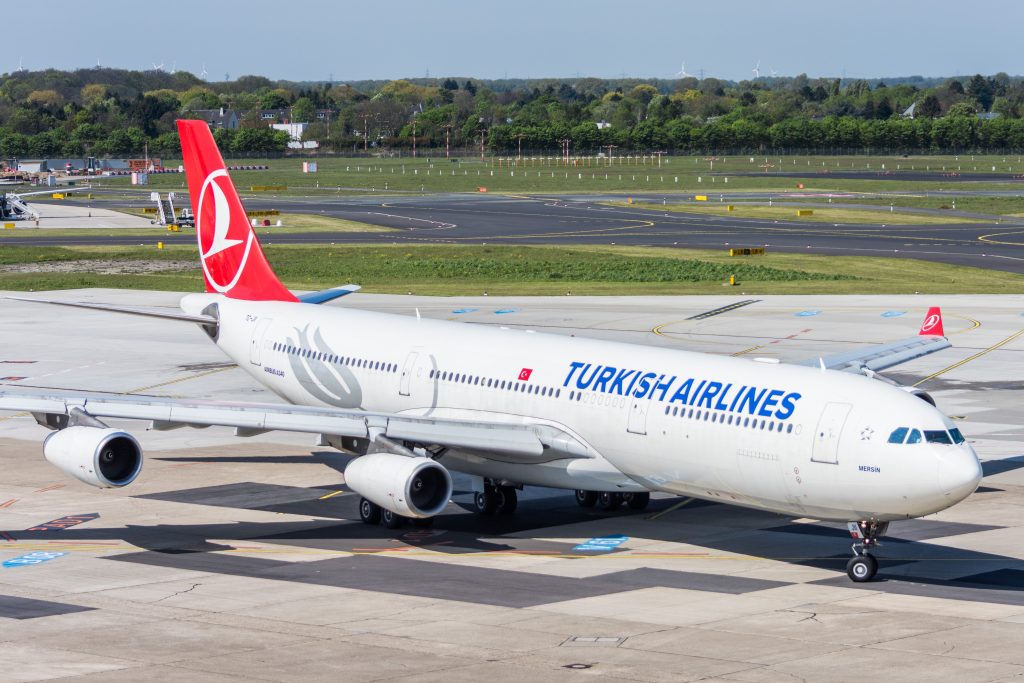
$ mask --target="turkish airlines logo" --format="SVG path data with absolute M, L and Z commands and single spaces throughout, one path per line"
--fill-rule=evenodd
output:
M 921 328 L 921 333 L 926 333 L 930 331 L 938 325 L 941 319 L 940 315 L 936 314 L 932 314 L 926 318 Z
M 198 199 L 197 230 L 202 267 L 208 281 L 216 291 L 226 294 L 236 285 L 244 271 L 253 242 L 253 235 L 244 213 L 232 220 L 231 207 L 222 184 L 231 189 L 230 180 L 226 169 L 213 170 L 205 179 Z
M 532 369 L 527 368 L 523 368 L 520 372 L 518 376 L 518 380 L 523 381 L 528 381 L 530 378 L 532 373 Z

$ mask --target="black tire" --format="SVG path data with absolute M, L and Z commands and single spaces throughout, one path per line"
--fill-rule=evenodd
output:
M 623 501 L 621 494 L 614 492 L 599 492 L 598 497 L 597 504 L 600 509 L 608 511 L 613 511 L 619 508 Z
M 386 509 L 383 509 L 381 515 L 382 522 L 385 527 L 391 529 L 398 529 L 402 527 L 407 520 L 403 516 Z
M 382 508 L 366 498 L 360 498 L 359 505 L 359 512 L 361 521 L 367 524 L 374 525 L 380 523 L 382 514 Z
M 577 490 L 575 492 L 575 499 L 579 506 L 586 508 L 591 508 L 595 506 L 598 500 L 598 495 L 595 491 Z
M 630 509 L 635 510 L 643 510 L 648 507 L 650 500 L 650 492 L 641 492 L 639 493 L 629 493 L 623 494 L 623 499 Z
M 876 576 L 878 565 L 877 560 L 870 554 L 867 553 L 852 557 L 847 564 L 847 571 L 849 578 L 853 581 L 858 583 L 871 581 Z
M 518 503 L 518 498 L 516 488 L 509 486 L 504 486 L 499 488 L 499 500 L 497 509 L 500 514 L 512 514 L 516 511 Z
M 433 528 L 435 517 L 428 517 L 426 518 L 413 518 L 411 521 L 412 526 L 418 528 Z
M 493 515 L 497 507 L 498 498 L 493 488 L 487 487 L 483 492 L 477 492 L 474 496 L 474 508 L 477 514 L 482 515 Z

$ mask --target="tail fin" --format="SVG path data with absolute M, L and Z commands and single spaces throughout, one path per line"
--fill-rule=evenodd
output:
M 940 307 L 932 307 L 928 310 L 918 335 L 929 336 L 936 336 L 945 337 Z
M 206 122 L 197 120 L 177 120 L 190 196 L 192 201 L 200 255 L 207 292 L 224 294 L 232 298 L 259 301 L 297 301 L 296 297 L 278 280 L 265 257 Z

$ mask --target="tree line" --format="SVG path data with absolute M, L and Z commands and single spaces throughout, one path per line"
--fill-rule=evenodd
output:
M 222 108 L 238 113 L 240 128 L 215 130 L 219 145 L 228 154 L 277 154 L 286 151 L 288 134 L 270 129 L 261 111 L 279 111 L 282 120 L 310 123 L 304 139 L 318 141 L 322 151 L 342 153 L 382 152 L 420 148 L 484 149 L 489 154 L 560 154 L 566 144 L 572 153 L 664 151 L 670 153 L 723 153 L 783 151 L 842 153 L 909 153 L 1024 150 L 1024 81 L 1003 73 L 941 80 L 903 79 L 894 82 L 809 78 L 805 75 L 729 82 L 713 78 L 664 80 L 586 78 L 488 81 L 467 78 L 419 79 L 344 84 L 275 82 L 260 76 L 244 76 L 232 81 L 206 82 L 187 72 L 135 71 L 96 68 L 73 71 L 22 71 L 0 76 L 0 156 L 9 157 L 127 156 L 143 152 L 174 157 L 180 150 L 174 120 L 208 116 L 202 113 Z

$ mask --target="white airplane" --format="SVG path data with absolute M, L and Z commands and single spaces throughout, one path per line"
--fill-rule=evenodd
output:
M 524 484 L 571 489 L 582 506 L 644 508 L 653 490 L 803 517 L 847 522 L 856 541 L 847 570 L 853 581 L 871 580 L 878 567 L 871 551 L 891 521 L 920 517 L 948 508 L 974 492 L 983 474 L 978 460 L 959 430 L 924 393 L 883 380 L 875 372 L 948 346 L 938 309 L 931 310 L 918 336 L 818 360 L 802 366 L 503 329 L 319 305 L 359 289 L 354 284 L 297 297 L 284 287 L 268 265 L 206 123 L 178 121 L 187 178 L 196 209 L 198 242 L 207 293 L 185 295 L 181 313 L 101 304 L 47 301 L 100 310 L 147 315 L 197 324 L 219 348 L 253 378 L 289 403 L 232 403 L 44 390 L 6 389 L 0 393 L 0 409 L 28 411 L 53 432 L 43 441 L 45 458 L 68 474 L 96 487 L 128 486 L 141 473 L 142 451 L 133 435 L 102 423 L 105 418 L 147 419 L 155 430 L 214 425 L 235 426 L 238 437 L 279 430 L 320 434 L 322 443 L 358 454 L 345 469 L 346 484 L 361 496 L 360 513 L 364 522 L 396 527 L 409 520 L 427 523 L 445 508 L 452 494 L 451 469 L 474 477 L 478 513 L 512 512 Z

